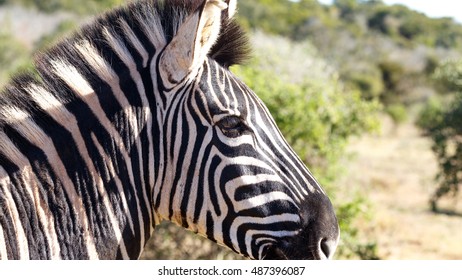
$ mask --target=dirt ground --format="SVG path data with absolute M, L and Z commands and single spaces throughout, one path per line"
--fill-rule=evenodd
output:
M 348 163 L 347 175 L 341 181 L 344 187 L 356 188 L 366 196 L 370 202 L 373 213 L 371 220 L 359 226 L 361 233 L 366 239 L 376 240 L 378 247 L 378 256 L 383 259 L 415 259 L 419 260 L 454 259 L 462 259 L 462 203 L 456 204 L 456 200 L 452 199 L 442 202 L 441 206 L 455 213 L 449 214 L 435 214 L 430 211 L 428 201 L 436 186 L 435 178 L 437 171 L 436 160 L 431 149 L 431 144 L 411 122 L 398 126 L 394 126 L 391 121 L 385 118 L 382 127 L 382 131 L 379 135 L 362 137 L 353 141 L 349 148 L 354 158 Z

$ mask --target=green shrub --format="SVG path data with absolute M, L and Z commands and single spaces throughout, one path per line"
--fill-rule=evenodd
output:
M 254 0 L 250 1 L 239 1 L 239 22 L 248 29 L 255 30 L 261 30 L 270 34 L 275 34 L 298 40 L 302 40 L 306 39 L 305 27 L 310 20 L 320 20 L 328 26 L 337 25 L 339 24 L 329 16 L 321 5 L 315 0 L 284 1 L 276 0 Z
M 433 142 L 432 148 L 436 155 L 438 160 L 439 168 L 438 179 L 440 183 L 430 200 L 432 211 L 438 211 L 437 204 L 440 198 L 450 195 L 456 196 L 459 192 L 462 185 L 462 86 L 462 60 L 445 63 L 435 71 L 435 78 L 443 87 L 456 92 L 450 103 L 446 106 L 442 103 L 435 100 L 430 100 L 420 115 L 418 124 L 422 127 Z
M 436 118 L 427 130 L 433 141 L 433 150 L 438 158 L 439 168 L 438 178 L 441 182 L 430 200 L 432 210 L 438 211 L 437 202 L 441 197 L 449 195 L 457 195 L 462 185 L 462 103 L 462 94 L 459 94 L 450 107 L 441 114 L 435 114 Z
M 86 1 L 83 2 L 79 0 L 0 0 L 6 2 L 4 3 L 18 4 L 18 2 L 24 6 L 33 7 L 39 10 L 47 13 L 51 13 L 60 10 L 65 10 L 70 11 L 75 13 L 86 14 L 93 14 L 102 11 L 106 9 L 111 8 L 126 2 L 127 1 L 121 0 L 108 0 Z
M 358 8 L 359 8 L 360 3 L 356 0 L 334 0 L 334 5 L 339 8 L 341 17 L 348 21 L 350 21 L 354 20 L 354 17 Z
M 0 32 L 0 67 L 1 65 L 0 74 L 0 88 L 9 80 L 11 75 L 16 72 L 20 69 L 29 68 L 30 62 L 27 57 L 28 57 L 28 52 L 26 48 L 23 44 L 19 42 L 9 34 Z
M 77 25 L 74 21 L 70 20 L 66 21 L 64 21 L 60 23 L 56 29 L 51 33 L 44 36 L 35 44 L 35 49 L 39 51 L 43 51 L 44 50 L 55 42 L 67 35 L 72 31 L 76 29 Z
M 407 108 L 404 105 L 400 104 L 391 104 L 386 107 L 385 110 L 387 113 L 393 120 L 396 124 L 404 123 L 408 118 Z
M 337 254 L 341 257 L 351 259 L 356 258 L 368 260 L 374 260 L 379 259 L 377 249 L 377 245 L 375 241 L 359 242 L 360 234 L 355 224 L 355 220 L 359 217 L 365 220 L 369 220 L 371 217 L 371 208 L 363 196 L 357 194 L 350 200 L 352 201 L 344 202 L 337 210 L 337 216 L 341 230 L 341 239 Z
M 379 31 L 385 34 L 392 35 L 393 31 L 389 25 L 387 24 L 386 20 L 390 15 L 390 11 L 388 11 L 388 9 L 383 8 L 375 12 L 375 14 L 368 19 L 368 25 L 371 29 Z
M 448 60 L 443 62 L 440 67 L 436 68 L 433 77 L 436 81 L 440 88 L 443 92 L 447 92 L 462 91 L 462 60 Z
M 399 86 L 401 81 L 405 75 L 405 71 L 403 67 L 400 63 L 388 60 L 381 61 L 378 66 L 381 72 L 384 86 L 384 92 L 381 97 L 381 99 L 385 104 L 389 104 L 399 102 L 399 96 L 401 93 Z
M 420 112 L 417 119 L 417 125 L 427 131 L 434 129 L 438 124 L 442 122 L 444 117 L 444 107 L 443 103 L 440 98 L 436 97 L 431 97 L 433 98 L 428 99 L 424 106 Z
M 423 23 L 420 19 L 420 18 L 411 17 L 403 22 L 399 27 L 398 29 L 401 36 L 405 37 L 406 39 L 411 40 L 417 38 L 417 37 L 422 35 L 423 32 L 425 32 L 425 23 Z
M 384 90 L 384 86 L 381 74 L 379 70 L 375 68 L 375 71 L 373 70 L 357 72 L 355 71 L 346 71 L 347 73 L 341 77 L 350 85 L 361 92 L 361 96 L 366 100 L 374 100 L 380 97 Z

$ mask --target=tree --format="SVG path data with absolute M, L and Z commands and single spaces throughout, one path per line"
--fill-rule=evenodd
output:
M 357 0 L 334 0 L 334 5 L 338 7 L 340 11 L 340 16 L 345 19 L 350 21 L 353 20 L 357 10 L 359 6 L 359 4 Z
M 431 138 L 433 142 L 432 148 L 436 155 L 438 160 L 439 170 L 438 178 L 440 179 L 440 183 L 430 200 L 432 211 L 439 211 L 437 204 L 442 197 L 450 195 L 456 196 L 462 187 L 462 88 L 462 60 L 456 61 L 449 61 L 440 66 L 435 73 L 435 78 L 444 89 L 455 91 L 455 96 L 451 103 L 446 108 L 442 105 L 433 101 L 428 104 L 421 114 L 419 124 Z

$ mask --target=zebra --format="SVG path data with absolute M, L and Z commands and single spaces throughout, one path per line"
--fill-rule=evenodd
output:
M 229 70 L 230 66 L 241 63 L 248 56 L 249 50 L 246 35 L 234 19 L 237 8 L 236 0 L 137 0 L 101 15 L 61 42 L 40 54 L 35 59 L 36 72 L 15 76 L 1 93 L 0 104 L 0 259 L 138 259 L 157 224 L 164 220 L 169 220 L 250 259 L 327 259 L 332 257 L 339 241 L 339 227 L 332 204 L 320 185 L 285 140 L 262 100 Z

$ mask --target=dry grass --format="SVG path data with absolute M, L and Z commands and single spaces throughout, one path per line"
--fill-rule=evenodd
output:
M 373 215 L 372 220 L 359 226 L 364 238 L 377 241 L 379 257 L 386 259 L 462 259 L 462 207 L 454 203 L 453 199 L 441 204 L 460 214 L 447 215 L 443 214 L 436 215 L 430 211 L 428 201 L 436 186 L 435 178 L 437 171 L 436 160 L 430 147 L 431 143 L 427 138 L 422 137 L 418 129 L 410 123 L 405 124 L 395 127 L 388 119 L 384 118 L 383 131 L 380 136 L 366 136 L 355 140 L 350 146 L 349 151 L 355 155 L 354 159 L 349 164 L 347 175 L 341 181 L 341 186 L 353 187 L 365 195 L 372 205 Z

